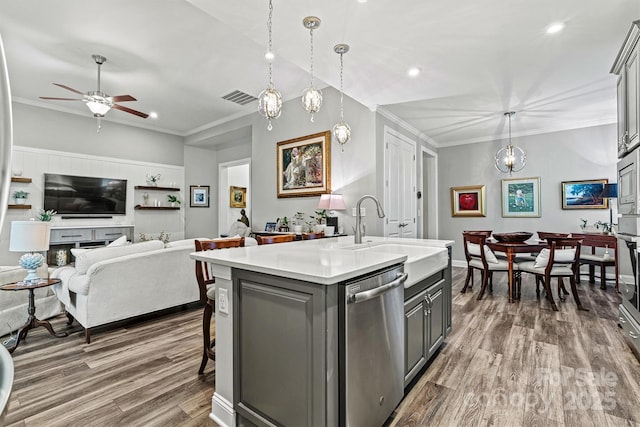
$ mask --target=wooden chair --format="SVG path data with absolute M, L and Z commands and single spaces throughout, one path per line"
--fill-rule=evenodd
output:
M 295 240 L 295 234 L 283 234 L 281 235 L 257 236 L 256 235 L 256 239 L 259 245 L 272 244 L 290 242 Z
M 203 322 L 203 354 L 201 363 L 198 374 L 202 374 L 209 359 L 215 360 L 215 337 L 212 341 L 210 333 L 212 315 L 215 310 L 215 279 L 209 263 L 201 261 L 195 261 L 195 271 L 200 293 L 200 301 L 204 303 Z M 201 251 L 239 247 L 244 246 L 244 237 L 239 238 L 208 240 L 195 240 L 195 251 Z
M 488 237 L 486 233 L 470 232 L 463 232 L 463 240 L 465 255 L 468 261 L 468 271 L 464 286 L 461 293 L 465 293 L 473 274 L 471 270 L 476 269 L 480 270 L 482 279 L 482 286 L 477 298 L 479 300 L 481 299 L 487 286 L 492 280 L 493 271 L 503 271 L 508 272 L 508 261 L 504 259 L 498 259 L 489 248 L 485 246 L 485 242 Z M 514 262 L 514 271 L 518 269 L 518 264 Z M 493 288 L 491 284 L 490 290 Z
M 470 284 L 469 288 L 472 288 L 474 280 L 473 274 L 474 268 L 469 267 L 469 263 L 471 259 L 470 255 L 468 252 L 466 243 L 464 246 L 464 250 L 465 256 L 467 263 L 467 276 L 465 280 L 465 285 L 462 292 L 463 294 L 466 290 L 468 285 Z M 485 236 L 485 238 L 489 238 L 491 236 L 492 230 L 463 230 L 463 238 L 465 233 L 470 234 L 479 234 Z
M 535 261 L 524 262 L 519 264 L 519 270 L 522 272 L 530 273 L 541 279 L 545 289 L 546 297 L 554 311 L 558 311 L 550 287 L 551 278 L 558 278 L 558 289 L 559 297 L 562 301 L 564 298 L 561 291 L 564 287 L 563 278 L 568 277 L 570 281 L 572 293 L 578 309 L 588 311 L 582 306 L 577 292 L 576 283 L 576 278 L 579 267 L 579 259 L 582 239 L 573 237 L 557 237 L 547 236 L 548 247 L 544 249 L 540 253 Z M 539 291 L 537 288 L 537 294 L 539 297 Z
M 324 237 L 324 233 L 322 232 L 312 232 L 308 233 L 302 233 L 302 239 L 305 240 L 310 240 L 314 239 L 323 238 Z
M 618 249 L 616 236 L 603 234 L 593 234 L 589 233 L 585 234 L 573 234 L 574 237 L 583 238 L 582 247 L 591 247 L 590 253 L 580 253 L 580 265 L 589 265 L 589 283 L 595 283 L 595 267 L 600 267 L 600 288 L 606 291 L 606 267 L 614 267 L 615 281 L 615 290 L 618 291 Z M 580 273 L 578 273 L 577 282 L 580 283 Z M 604 248 L 604 252 L 596 250 L 598 248 Z M 612 255 L 609 251 L 613 251 Z

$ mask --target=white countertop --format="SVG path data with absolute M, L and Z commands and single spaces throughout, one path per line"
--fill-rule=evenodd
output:
M 435 252 L 442 258 L 442 252 L 446 253 L 446 247 L 452 245 L 453 241 L 421 239 L 404 239 L 369 236 L 363 239 L 364 243 L 355 246 L 353 235 L 334 238 L 317 239 L 287 243 L 208 251 L 191 253 L 191 258 L 224 266 L 275 275 L 327 285 L 335 284 L 383 268 L 410 260 L 413 255 L 375 250 L 365 250 L 369 247 L 381 245 L 386 243 L 429 248 L 425 253 L 428 257 Z

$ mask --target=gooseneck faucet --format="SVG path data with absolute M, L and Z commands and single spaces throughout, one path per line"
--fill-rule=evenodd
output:
M 356 214 L 355 237 L 355 244 L 359 244 L 362 243 L 362 235 L 361 224 L 362 218 L 360 208 L 362 203 L 365 199 L 369 199 L 373 200 L 376 204 L 377 208 L 377 213 L 379 218 L 384 218 L 385 214 L 383 209 L 380 203 L 374 196 L 370 195 L 364 195 L 357 201 L 356 208 Z

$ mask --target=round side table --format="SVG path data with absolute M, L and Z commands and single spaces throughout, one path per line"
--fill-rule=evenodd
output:
M 35 317 L 35 313 L 36 309 L 35 304 L 34 289 L 51 286 L 60 283 L 61 279 L 43 279 L 36 283 L 23 284 L 23 282 L 12 283 L 0 286 L 0 290 L 7 291 L 13 291 L 28 290 L 29 292 L 28 312 L 29 316 L 27 321 L 19 330 L 16 342 L 12 347 L 7 349 L 11 354 L 16 349 L 21 341 L 26 338 L 29 330 L 38 327 L 43 327 L 47 329 L 52 336 L 60 338 L 68 336 L 67 332 L 55 332 L 49 321 L 44 320 L 40 320 Z

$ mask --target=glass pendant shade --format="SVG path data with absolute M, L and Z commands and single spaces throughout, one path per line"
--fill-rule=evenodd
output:
M 516 114 L 513 111 L 504 113 L 505 116 L 508 116 L 509 122 L 509 141 L 507 145 L 499 150 L 498 151 L 495 156 L 495 166 L 497 170 L 503 173 L 507 173 L 511 176 L 513 172 L 517 172 L 521 170 L 525 167 L 527 161 L 525 152 L 521 148 L 513 146 L 511 140 L 511 117 Z
M 333 130 L 333 134 L 337 142 L 341 145 L 348 143 L 351 137 L 351 130 L 349 125 L 343 121 L 341 121 L 335 125 L 334 124 Z
M 311 114 L 311 121 L 314 122 L 314 113 L 317 113 L 321 109 L 323 101 L 322 91 L 311 86 L 304 91 L 301 99 L 303 107 L 307 112 Z
M 269 87 L 260 93 L 258 98 L 259 104 L 258 108 L 261 115 L 265 117 L 268 121 L 268 130 L 272 130 L 271 120 L 279 117 L 281 113 L 282 101 L 281 94 L 274 87 Z

